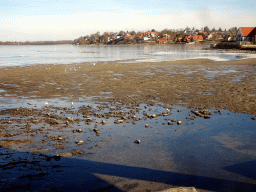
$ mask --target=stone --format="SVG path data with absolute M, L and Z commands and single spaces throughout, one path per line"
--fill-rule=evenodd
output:
M 200 113 L 204 115 L 212 115 L 212 113 L 210 111 L 206 110 L 201 110 Z
M 150 116 L 152 117 L 150 118 L 155 118 L 159 115 L 156 114 L 154 114 Z
M 179 125 L 183 124 L 182 123 L 182 121 L 178 120 L 177 123 Z
M 146 128 L 150 126 L 148 125 L 147 123 L 145 126 Z
M 173 125 L 175 124 L 170 121 L 168 121 L 168 125 Z
M 176 122 L 177 120 L 176 119 L 172 119 L 171 122 Z
M 69 117 L 66 119 L 70 122 L 73 122 L 74 120 L 74 118 Z
M 79 145 L 83 145 L 84 143 L 81 139 L 80 141 L 76 141 L 76 144 Z
M 117 121 L 116 119 L 114 123 L 117 124 L 123 123 L 124 121 L 120 119 L 117 119 Z
M 197 190 L 193 187 L 176 187 L 174 188 L 170 188 L 165 190 L 159 191 L 157 192 L 197 192 Z
M 140 144 L 140 140 L 138 139 L 134 141 L 134 143 L 139 144 Z

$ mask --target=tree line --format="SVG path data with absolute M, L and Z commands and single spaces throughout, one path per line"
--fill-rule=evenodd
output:
M 140 39 L 141 35 L 145 32 L 137 31 L 139 32 L 131 31 L 124 31 L 122 30 L 118 32 L 105 32 L 101 34 L 98 32 L 94 33 L 90 35 L 82 36 L 74 40 L 75 45 L 76 44 L 84 45 L 95 44 L 132 44 L 144 42 L 144 41 Z M 231 37 L 235 37 L 238 30 L 237 27 L 233 27 L 229 29 L 225 29 L 223 30 L 220 26 L 217 30 L 214 26 L 211 30 L 208 26 L 203 27 L 199 30 L 194 28 L 194 27 L 191 28 L 187 26 L 185 29 L 167 29 L 167 28 L 159 32 L 154 29 L 146 32 L 155 32 L 159 35 L 157 37 L 151 38 L 151 41 L 153 41 L 157 42 L 157 39 L 162 38 L 166 36 L 171 37 L 176 41 L 177 41 L 185 36 L 186 34 L 185 32 L 189 31 L 198 35 L 202 35 L 204 39 L 206 39 L 208 34 L 213 33 L 213 38 L 217 38 L 218 35 L 222 35 L 226 38 Z M 122 36 L 127 35 L 125 34 L 130 34 L 134 38 L 122 38 L 117 39 L 115 35 Z

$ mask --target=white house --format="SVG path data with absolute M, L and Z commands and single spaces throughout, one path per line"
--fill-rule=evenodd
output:
M 255 41 L 256 37 L 256 27 L 240 27 L 238 30 L 236 37 L 236 40 L 239 41 Z

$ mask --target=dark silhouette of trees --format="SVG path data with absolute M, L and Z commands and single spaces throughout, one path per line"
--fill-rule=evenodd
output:
M 208 26 L 205 26 L 204 28 L 204 32 L 209 32 L 210 30 Z

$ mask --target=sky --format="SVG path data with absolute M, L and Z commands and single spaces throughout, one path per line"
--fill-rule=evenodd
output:
M 206 26 L 218 29 L 220 26 L 223 30 L 235 27 L 256 27 L 256 0 L 111 0 L 107 1 L 99 0 L 8 0 L 1 0 L 0 5 L 0 41 L 10 41 L 73 40 L 77 38 L 95 33 L 127 31 L 148 31 L 154 29 L 158 31 L 165 29 L 183 29 L 187 27 L 199 29 Z

